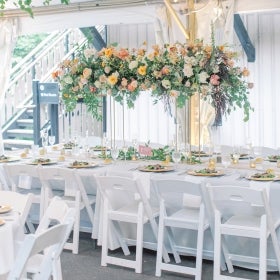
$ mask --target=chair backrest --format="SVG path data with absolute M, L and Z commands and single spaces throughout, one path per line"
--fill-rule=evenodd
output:
M 154 215 L 154 211 L 147 196 L 146 191 L 139 177 L 135 175 L 133 178 L 117 176 L 95 176 L 98 183 L 98 188 L 103 197 L 107 199 L 112 209 L 116 209 L 129 204 L 137 202 L 142 202 L 145 215 L 150 222 L 151 228 L 155 238 L 157 238 L 157 224 Z
M 22 225 L 24 225 L 29 214 L 32 203 L 33 198 L 33 194 L 29 193 L 30 194 L 22 194 L 12 191 L 0 191 L 0 205 L 7 205 L 11 206 L 13 210 L 19 213 Z
M 175 179 L 151 179 L 151 183 L 154 188 L 156 193 L 159 197 L 159 198 L 164 200 L 166 205 L 169 208 L 176 209 L 184 207 L 195 207 L 195 208 L 199 207 L 202 201 L 201 196 L 201 192 L 200 183 L 188 182 L 190 181 Z
M 214 186 L 208 185 L 207 188 L 209 191 L 211 200 L 214 210 L 218 210 L 221 214 L 221 216 L 228 218 L 234 215 L 259 216 L 266 214 L 268 214 L 270 218 L 271 216 L 267 195 L 265 189 L 256 189 L 245 187 L 241 187 L 228 185 L 220 186 Z
M 46 280 L 50 278 L 52 272 L 53 262 L 54 257 L 61 254 L 62 246 L 66 241 L 69 235 L 73 225 L 73 221 L 69 221 L 68 223 L 56 225 L 46 230 L 39 234 L 30 234 L 26 236 L 24 241 L 19 251 L 12 269 L 9 274 L 7 279 L 9 280 L 22 279 L 28 260 L 33 256 L 44 251 L 44 256 L 39 269 L 39 273 L 35 275 L 32 279 L 41 280 Z
M 42 185 L 43 188 L 47 188 L 51 190 L 55 189 L 56 190 L 61 190 L 63 191 L 65 196 L 75 196 L 77 189 L 77 183 L 74 174 L 74 170 L 72 169 L 61 168 L 55 167 L 49 167 L 47 168 L 41 168 L 39 171 L 39 175 Z
M 40 188 L 41 184 L 39 178 L 39 174 L 38 169 L 41 167 L 37 166 L 24 164 L 15 164 L 11 165 L 7 164 L 4 164 L 3 167 L 5 173 L 7 177 L 9 184 L 10 187 L 12 191 L 18 191 L 18 189 L 23 189 Z
M 53 197 L 44 214 L 36 230 L 36 234 L 37 234 L 44 231 L 49 227 L 54 224 L 62 224 L 66 222 L 67 220 L 76 218 L 75 217 L 75 211 L 74 209 L 69 207 L 68 204 L 59 197 L 55 196 L 56 197 Z
M 93 171 L 94 170 L 90 168 L 87 168 L 83 169 L 74 169 L 75 176 L 78 185 L 82 186 L 86 194 L 92 195 L 96 195 L 97 191 L 97 183 L 95 177 L 96 176 L 101 176 L 105 175 L 106 171 L 102 169 L 98 169 Z
M 130 204 L 131 203 L 141 199 L 141 196 L 138 190 L 137 186 L 138 182 L 136 179 L 132 178 L 117 176 L 96 176 L 96 181 L 97 179 L 99 189 L 103 197 L 107 199 L 112 209 L 118 208 L 126 204 Z M 121 198 L 122 199 L 118 199 L 118 197 Z

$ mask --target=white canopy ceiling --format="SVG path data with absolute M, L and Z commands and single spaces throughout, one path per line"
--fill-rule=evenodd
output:
M 155 22 L 155 9 L 160 5 L 164 5 L 164 0 L 129 0 L 104 0 L 92 1 L 70 0 L 70 5 L 61 5 L 59 0 L 52 0 L 49 6 L 42 6 L 42 0 L 33 0 L 34 8 L 34 18 L 32 18 L 22 11 L 12 8 L 12 6 L 8 6 L 3 17 L 15 17 L 19 18 L 20 24 L 20 34 L 36 33 L 41 32 L 46 32 L 61 29 L 99 25 L 129 24 Z M 235 0 L 235 12 L 241 13 L 254 12 L 258 12 L 266 10 L 272 11 L 280 8 L 280 0 Z

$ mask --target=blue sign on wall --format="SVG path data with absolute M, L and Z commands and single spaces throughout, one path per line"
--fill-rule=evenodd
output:
M 38 83 L 39 102 L 41 103 L 50 104 L 59 104 L 59 90 L 58 83 Z

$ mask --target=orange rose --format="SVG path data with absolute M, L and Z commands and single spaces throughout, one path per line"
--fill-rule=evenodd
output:
M 87 79 L 91 76 L 92 72 L 92 69 L 88 68 L 85 68 L 83 71 L 83 78 Z
M 169 68 L 166 66 L 164 66 L 161 71 L 162 74 L 164 75 L 168 75 L 170 72 Z
M 127 49 L 121 49 L 118 54 L 118 57 L 123 60 L 124 59 L 129 56 L 129 53 Z
M 245 67 L 242 72 L 242 75 L 245 77 L 249 76 L 250 74 L 249 70 Z

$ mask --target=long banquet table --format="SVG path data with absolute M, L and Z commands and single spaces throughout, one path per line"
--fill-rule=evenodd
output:
M 205 162 L 199 165 L 195 165 L 179 164 L 176 170 L 161 173 L 145 172 L 140 171 L 138 167 L 161 162 L 155 161 L 118 161 L 114 163 L 111 162 L 107 163 L 102 159 L 97 157 L 88 159 L 88 155 L 82 154 L 74 156 L 69 153 L 65 155 L 64 159 L 62 162 L 59 150 L 50 149 L 47 155 L 43 155 L 54 161 L 57 167 L 62 168 L 68 168 L 70 163 L 76 160 L 85 160 L 96 163 L 96 166 L 90 169 L 93 174 L 133 174 L 140 175 L 143 184 L 152 204 L 157 202 L 151 185 L 150 187 L 150 178 L 172 178 L 198 182 L 202 182 L 206 180 L 210 183 L 215 184 L 219 184 L 229 182 L 245 187 L 266 188 L 271 206 L 273 217 L 280 220 L 280 181 L 266 182 L 256 182 L 247 180 L 246 176 L 257 172 L 257 170 L 263 170 L 267 168 L 272 168 L 280 174 L 280 169 L 275 166 L 277 164 L 263 161 L 262 165 L 257 165 L 256 169 L 250 168 L 247 160 L 240 160 L 238 164 L 231 165 L 226 169 L 221 165 L 217 164 L 217 168 L 223 169 L 226 175 L 218 177 L 191 176 L 186 172 L 192 170 L 196 170 L 207 167 Z M 235 254 L 240 254 L 241 251 L 247 253 L 254 259 L 258 256 L 258 247 L 257 240 L 242 238 L 230 237 L 232 239 L 228 244 L 228 249 Z M 90 192 L 96 192 L 97 197 L 97 201 L 95 209 L 95 222 L 92 231 L 92 237 L 98 240 L 98 244 L 101 245 L 102 231 L 102 202 L 98 190 L 91 186 Z M 192 231 L 180 230 L 176 230 L 175 236 L 179 244 L 190 248 L 190 251 L 195 249 L 195 236 Z M 207 230 L 205 234 L 204 243 L 204 251 L 203 255 L 205 259 L 213 259 L 213 239 L 211 230 Z M 144 247 L 154 250 L 156 250 L 156 242 L 151 233 L 149 228 L 145 226 L 144 241 Z M 271 244 L 268 245 L 268 269 L 273 270 L 277 269 L 274 253 Z M 25 158 L 20 158 L 20 153 L 17 154 L 13 153 L 13 156 L 18 156 L 19 162 L 23 164 L 29 164 L 32 159 L 30 155 Z M 0 163 L 0 179 L 2 184 L 2 188 L 8 188 L 7 182 Z M 124 232 L 129 238 L 133 237 L 134 231 L 125 225 L 123 228 Z M 255 268 L 254 263 L 235 262 L 234 264 L 245 267 Z M 111 244 L 111 250 L 119 247 L 118 241 L 112 237 Z M 280 229 L 277 229 L 277 236 L 280 243 Z M 81 168 L 77 172 L 83 172 Z M 48 168 L 48 166 L 43 166 L 43 168 Z M 14 164 L 12 162 L 5 164 Z

